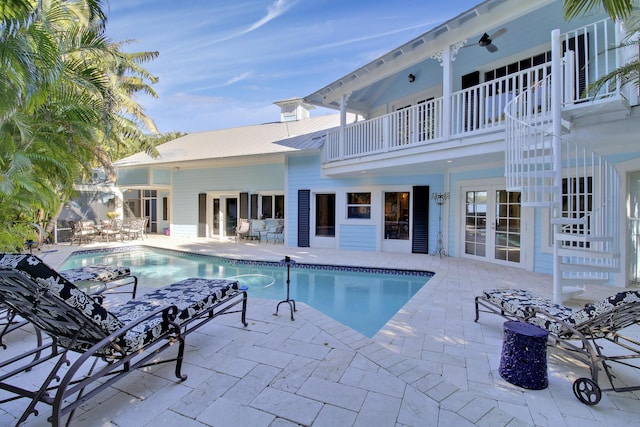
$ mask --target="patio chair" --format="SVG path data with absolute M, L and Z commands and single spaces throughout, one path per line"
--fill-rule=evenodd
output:
M 280 224 L 273 228 L 268 229 L 266 233 L 266 242 L 268 243 L 270 239 L 273 239 L 274 244 L 278 242 L 279 241 L 284 242 L 284 225 Z
M 125 221 L 124 220 L 121 230 L 122 241 L 125 237 L 131 240 L 141 238 L 139 239 L 144 239 L 145 235 L 146 219 L 133 218 Z
M 71 243 L 72 245 L 74 240 L 78 240 L 79 245 L 83 243 L 83 241 L 86 243 L 93 240 L 97 236 L 99 235 L 99 229 L 96 227 L 94 222 L 90 220 L 82 220 L 71 224 L 72 228 L 72 232 Z
M 118 236 L 122 234 L 122 220 L 118 219 L 114 219 L 112 220 L 102 220 L 101 222 L 100 235 L 105 239 L 107 243 L 110 241 L 110 238 L 113 238 L 114 243 L 116 241 Z
M 247 220 L 241 219 L 238 221 L 240 221 L 239 225 L 236 229 L 235 238 L 236 242 L 240 239 L 247 238 L 250 232 L 250 222 Z
M 630 386 L 622 385 L 618 382 L 614 383 L 615 376 L 611 367 L 613 363 L 633 368 L 640 369 L 640 341 L 619 333 L 624 329 L 640 322 L 640 291 L 623 291 L 601 301 L 589 304 L 577 310 L 561 305 L 521 289 L 495 289 L 484 291 L 482 295 L 475 297 L 476 323 L 480 312 L 494 313 L 509 319 L 533 323 L 549 332 L 549 345 L 569 353 L 589 367 L 591 378 L 579 378 L 574 381 L 573 388 L 574 394 L 583 404 L 594 405 L 600 401 L 602 391 L 613 391 L 620 392 L 640 390 L 640 385 Z M 600 368 L 606 374 L 611 388 L 601 389 L 598 383 L 598 376 Z
M 10 394 L 3 393 L 1 404 L 26 397 L 30 402 L 17 423 L 23 423 L 31 413 L 37 415 L 36 406 L 41 403 L 52 406 L 51 423 L 57 427 L 64 416 L 72 417 L 75 409 L 129 373 L 139 368 L 162 363 L 175 362 L 175 375 L 180 381 L 188 378 L 181 372 L 186 336 L 221 314 L 241 313 L 241 323 L 246 326 L 247 293 L 238 289 L 238 282 L 231 280 L 190 278 L 170 285 L 108 310 L 34 256 L 22 254 L 0 254 L 0 302 L 16 312 L 52 338 L 54 352 L 26 363 L 24 355 L 0 363 L 0 388 Z M 51 369 L 49 375 L 39 381 L 29 376 L 29 371 L 36 365 Z M 177 356 L 170 358 L 159 358 L 160 353 L 177 344 Z M 41 385 L 33 388 L 26 388 L 32 383 Z M 233 308 L 240 303 L 242 308 Z

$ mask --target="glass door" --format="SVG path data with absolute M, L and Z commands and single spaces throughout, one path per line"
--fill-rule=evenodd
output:
M 636 171 L 629 174 L 629 192 L 628 199 L 630 204 L 629 209 L 630 216 L 629 219 L 629 234 L 628 241 L 629 249 L 628 262 L 627 260 L 629 282 L 633 284 L 640 284 L 640 171 Z
M 212 220 L 213 222 L 212 227 L 214 237 L 215 236 L 219 236 L 220 234 L 220 199 L 218 198 L 214 198 L 213 201 L 213 216 Z
M 502 263 L 521 264 L 522 211 L 519 192 L 511 192 L 495 187 L 487 187 L 478 189 L 465 189 L 463 231 L 462 235 L 464 240 L 464 256 Z
M 237 198 L 233 197 L 225 198 L 225 219 L 224 223 L 226 236 L 234 236 L 237 223 L 238 213 L 238 205 Z
M 142 218 L 147 219 L 146 228 L 146 233 L 157 233 L 157 222 L 158 218 L 157 211 L 157 190 L 143 190 L 142 199 Z

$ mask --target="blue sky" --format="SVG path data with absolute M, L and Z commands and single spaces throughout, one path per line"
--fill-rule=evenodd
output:
M 154 87 L 159 95 L 158 99 L 142 97 L 138 98 L 161 132 L 179 131 L 195 132 L 269 122 L 279 120 L 279 108 L 272 102 L 294 97 L 303 97 L 477 4 L 480 0 L 417 0 L 413 1 L 369 0 L 185 0 L 111 0 L 109 4 L 107 32 L 113 41 L 136 39 L 123 49 L 129 51 L 160 51 L 159 58 L 145 65 L 147 69 L 161 80 Z M 316 109 L 312 114 L 323 114 L 329 111 Z

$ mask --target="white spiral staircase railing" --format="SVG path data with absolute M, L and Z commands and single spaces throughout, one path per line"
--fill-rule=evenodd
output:
M 610 274 L 620 271 L 620 253 L 620 177 L 614 166 L 597 154 L 591 152 L 559 134 L 558 129 L 564 134 L 567 130 L 553 120 L 561 121 L 560 114 L 554 112 L 554 101 L 558 112 L 562 102 L 561 88 L 552 90 L 553 72 L 542 81 L 524 91 L 505 107 L 506 143 L 506 186 L 509 191 L 521 191 L 521 205 L 535 207 L 548 207 L 553 226 L 554 262 L 554 301 L 558 303 L 587 284 L 610 282 Z

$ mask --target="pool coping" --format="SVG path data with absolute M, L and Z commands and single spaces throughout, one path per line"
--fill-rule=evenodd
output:
M 229 258 L 216 255 L 203 254 L 173 249 L 160 248 L 155 246 L 138 245 L 109 248 L 99 248 L 74 251 L 67 255 L 61 264 L 67 261 L 69 257 L 76 255 L 81 255 L 95 253 L 117 253 L 132 252 L 138 250 L 151 250 L 163 253 L 168 253 L 179 254 L 183 256 L 198 258 L 210 258 L 222 260 L 232 265 L 238 265 L 261 266 L 276 267 L 284 265 L 284 260 L 278 261 L 244 260 Z M 397 269 L 373 267 L 363 267 L 343 265 L 325 264 L 317 264 L 298 262 L 289 264 L 291 268 L 306 269 L 312 269 L 328 271 L 337 271 L 382 274 L 433 278 L 435 272 L 423 270 Z

